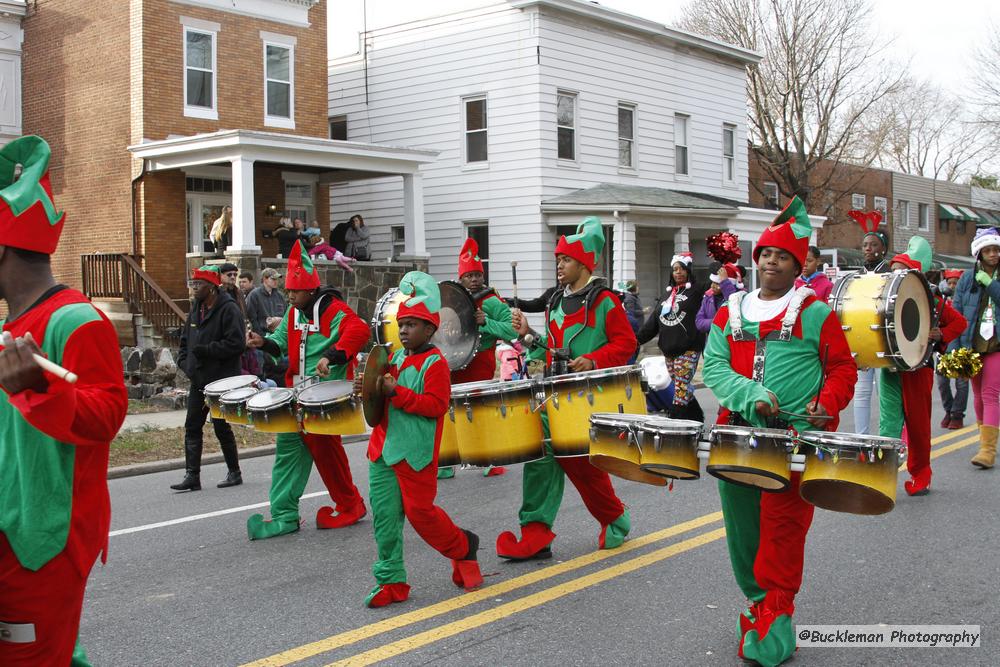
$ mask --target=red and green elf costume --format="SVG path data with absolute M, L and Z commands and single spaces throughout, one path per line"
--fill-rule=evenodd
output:
M 630 514 L 615 492 L 608 474 L 591 465 L 587 457 L 554 457 L 550 447 L 546 444 L 546 456 L 541 460 L 524 464 L 522 482 L 522 503 L 519 513 L 521 540 L 508 530 L 498 536 L 496 544 L 498 556 L 514 560 L 551 557 L 550 546 L 556 536 L 552 529 L 560 507 L 567 475 L 580 494 L 588 510 L 600 525 L 599 548 L 615 549 L 623 543 L 630 529 Z M 595 369 L 626 365 L 636 349 L 636 338 L 621 302 L 600 278 L 591 277 L 589 284 L 574 295 L 558 290 L 546 310 L 547 334 L 536 336 L 528 355 L 537 357 L 544 351 L 549 367 L 552 362 L 550 349 L 569 348 L 571 358 L 584 357 L 592 361 Z M 589 216 L 578 226 L 576 234 L 559 238 L 554 254 L 567 256 L 579 262 L 592 272 L 605 242 L 600 219 Z M 545 438 L 550 436 L 547 414 L 542 412 Z
M 403 522 L 404 516 L 424 541 L 453 562 L 452 581 L 470 591 L 483 583 L 476 558 L 479 539 L 473 532 L 458 528 L 446 512 L 434 503 L 437 489 L 437 463 L 444 417 L 448 411 L 451 390 L 449 369 L 445 359 L 436 347 L 429 343 L 416 350 L 399 349 L 392 357 L 388 372 L 397 380 L 395 391 L 388 400 L 381 421 L 373 430 L 368 447 L 370 498 L 378 557 L 372 568 L 376 584 L 366 599 L 368 607 L 379 607 L 408 599 L 409 590 L 403 558 Z M 399 290 L 410 298 L 399 305 L 396 319 L 416 318 L 440 327 L 440 290 L 433 277 L 413 270 L 403 277 Z
M 885 368 L 880 371 L 880 435 L 893 438 L 903 438 L 907 445 L 907 468 L 911 478 L 903 484 L 908 495 L 926 495 L 929 491 L 932 474 L 930 462 L 932 401 L 934 382 L 934 371 L 930 364 L 913 370 L 899 372 Z M 941 351 L 964 332 L 967 325 L 966 319 L 946 301 L 935 295 L 934 299 L 937 327 L 941 330 L 942 339 L 934 345 Z M 910 239 L 906 252 L 893 257 L 889 264 L 899 262 L 912 269 L 925 272 L 931 269 L 932 249 L 923 237 L 915 236 Z
M 324 380 L 352 380 L 357 357 L 370 338 L 370 327 L 350 309 L 334 289 L 321 289 L 318 275 L 309 256 L 297 241 L 290 254 L 285 280 L 285 290 L 317 290 L 310 313 L 290 307 L 276 330 L 266 336 L 263 350 L 276 359 L 287 353 L 289 360 L 285 386 L 293 387 L 299 382 L 316 374 L 317 363 L 325 356 L 330 360 L 330 373 Z M 261 514 L 251 515 L 247 525 L 250 540 L 263 539 L 297 531 L 299 526 L 299 501 L 305 489 L 314 462 L 335 506 L 322 506 L 316 514 L 317 528 L 339 528 L 357 523 L 366 513 L 363 498 L 354 484 L 348 459 L 340 436 L 300 433 L 278 433 L 270 494 L 271 521 L 265 521 Z
M 106 552 L 110 519 L 110 503 L 106 479 L 110 443 L 122 425 L 128 407 L 119 344 L 113 325 L 79 292 L 57 284 L 21 314 L 3 322 L 3 330 L 18 339 L 30 333 L 47 357 L 79 376 L 72 385 L 46 372 L 46 391 L 25 390 L 13 395 L 0 391 L 0 666 L 88 664 L 81 648 L 74 652 L 87 578 L 99 555 Z M 55 251 L 65 218 L 54 206 L 47 169 L 50 157 L 49 145 L 39 137 L 27 136 L 7 144 L 0 152 L 0 245 L 51 255 Z
M 736 292 L 717 313 L 705 349 L 703 375 L 706 386 L 715 394 L 723 408 L 717 423 L 726 424 L 734 414 L 755 426 L 767 425 L 756 411 L 756 402 L 770 403 L 768 391 L 775 396 L 782 410 L 805 415 L 807 404 L 816 399 L 823 373 L 822 358 L 826 355 L 826 377 L 817 401 L 832 418 L 825 428 L 836 430 L 839 412 L 850 402 L 856 380 L 856 366 L 837 318 L 830 307 L 805 286 L 793 292 L 785 310 L 764 322 L 744 319 L 742 302 L 751 295 Z M 737 583 L 751 604 L 739 618 L 739 655 L 767 666 L 778 665 L 793 655 L 796 640 L 792 619 L 794 600 L 802 581 L 805 539 L 815 510 L 799 496 L 799 473 L 792 473 L 792 484 L 782 493 L 765 492 L 719 480 L 719 488 L 731 563 Z M 796 196 L 761 236 L 752 256 L 757 262 L 764 247 L 777 247 L 791 253 L 802 268 L 812 228 L 803 204 Z M 816 430 L 807 420 L 791 417 L 789 425 L 798 432 Z

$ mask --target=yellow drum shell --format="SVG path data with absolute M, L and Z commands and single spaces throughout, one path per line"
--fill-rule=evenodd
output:
M 478 466 L 501 466 L 538 460 L 544 456 L 543 431 L 540 411 L 535 411 L 534 383 L 531 379 L 506 382 L 485 381 L 459 384 L 452 387 L 451 414 L 454 421 L 460 455 L 463 463 Z
M 262 391 L 256 394 L 247 401 L 247 410 L 251 423 L 255 430 L 272 433 L 292 433 L 299 432 L 300 426 L 295 413 L 294 404 L 294 392 L 286 388 L 275 388 Z
M 447 467 L 459 465 L 461 461 L 456 431 L 455 422 L 450 415 L 446 414 L 443 419 L 443 425 L 438 458 L 438 467 Z
M 211 418 L 216 419 L 224 419 L 220 403 L 221 396 L 230 391 L 241 388 L 252 386 L 259 386 L 259 381 L 257 377 L 250 375 L 238 375 L 214 381 L 205 386 L 203 392 L 206 404 L 208 405 Z
M 663 418 L 649 418 L 643 423 L 641 444 L 642 450 L 641 466 L 644 471 L 670 478 L 685 480 L 700 478 L 700 460 L 697 455 L 701 426 L 699 422 L 687 420 L 675 420 Z
M 712 429 L 710 451 L 706 469 L 709 474 L 728 482 L 769 492 L 781 492 L 789 487 L 791 479 L 789 452 L 790 439 L 785 431 L 774 429 L 756 429 L 738 426 L 716 426 Z M 751 436 L 756 440 L 756 446 L 751 447 Z
M 225 421 L 232 424 L 249 425 L 249 416 L 246 410 L 246 404 L 249 398 L 256 394 L 259 390 L 253 386 L 228 391 L 219 398 L 219 411 Z
M 632 418 L 632 415 L 598 414 L 591 417 L 589 462 L 596 467 L 608 473 L 624 479 L 656 486 L 664 486 L 669 482 L 666 477 L 648 472 L 641 467 L 644 450 L 640 444 L 642 436 L 639 428 L 644 417 Z
M 544 381 L 547 411 L 553 452 L 556 457 L 584 456 L 590 453 L 589 417 L 596 413 L 618 413 L 620 405 L 623 413 L 646 415 L 645 395 L 641 386 L 641 373 L 638 366 L 611 368 L 549 378 Z
M 377 304 L 371 323 L 375 334 L 376 343 L 387 346 L 387 352 L 390 359 L 396 350 L 403 349 L 399 336 L 399 330 L 396 318 L 399 306 L 407 297 L 396 288 L 392 288 L 383 295 Z
M 302 430 L 306 433 L 328 435 L 357 435 L 366 433 L 366 428 L 361 401 L 353 399 L 351 395 L 351 382 L 346 380 L 316 383 L 300 391 L 297 396 L 298 407 Z
M 886 513 L 894 509 L 900 460 L 898 448 L 882 448 L 882 459 L 869 460 L 873 450 L 863 445 L 856 447 L 842 445 L 835 447 L 837 454 L 836 461 L 828 449 L 821 460 L 813 448 L 806 452 L 806 462 L 800 485 L 800 494 L 803 499 L 821 509 L 863 515 L 877 515 Z M 861 461 L 858 454 L 865 451 L 866 461 Z M 803 442 L 808 443 L 807 434 L 803 434 Z M 863 443 L 865 436 L 858 435 L 858 440 Z

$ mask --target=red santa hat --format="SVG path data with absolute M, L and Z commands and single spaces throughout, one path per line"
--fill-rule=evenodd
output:
M 25 136 L 12 141 L 0 149 L 0 245 L 14 247 L 50 255 L 55 252 L 65 220 L 65 214 L 57 210 L 54 204 L 48 170 L 51 153 L 50 146 L 39 136 Z
M 760 236 L 752 255 L 755 262 L 759 262 L 759 257 L 764 247 L 775 247 L 786 251 L 793 255 L 801 268 L 804 264 L 805 258 L 808 252 L 809 242 L 812 231 L 812 225 L 803 202 L 796 195 L 791 200 L 782 212 L 776 217 L 772 223 Z
M 460 252 L 458 263 L 458 274 L 459 278 L 470 272 L 484 272 L 484 267 L 478 253 L 478 244 L 473 238 L 467 238 Z
M 290 253 L 285 276 L 285 290 L 312 290 L 320 287 L 320 281 L 312 260 L 304 249 L 300 240 L 297 240 Z
M 219 267 L 206 265 L 192 271 L 192 280 L 201 280 L 212 284 L 218 287 L 221 285 L 221 275 Z
M 945 280 L 952 279 L 956 279 L 961 278 L 963 271 L 959 269 L 944 269 L 942 276 Z

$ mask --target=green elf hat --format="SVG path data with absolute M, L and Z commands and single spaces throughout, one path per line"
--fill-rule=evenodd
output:
M 471 272 L 484 272 L 484 267 L 478 253 L 479 251 L 478 244 L 473 238 L 467 238 L 460 252 L 458 264 L 458 275 L 460 279 L 465 274 Z
M 216 286 L 221 286 L 221 274 L 218 266 L 205 265 L 192 271 L 192 280 L 201 280 L 212 284 Z
M 812 232 L 812 225 L 807 213 L 803 202 L 795 195 L 785 208 L 774 220 L 770 226 L 761 235 L 753 251 L 753 260 L 758 263 L 760 254 L 764 247 L 776 247 L 786 251 L 793 255 L 800 267 L 804 265 Z
M 439 286 L 430 275 L 417 271 L 410 271 L 402 278 L 399 287 L 401 293 L 411 297 L 399 305 L 396 315 L 397 321 L 407 317 L 417 318 L 431 323 L 436 327 L 440 326 L 441 295 Z
M 912 269 L 925 272 L 931 269 L 932 265 L 932 251 L 929 244 L 925 238 L 918 236 L 914 236 L 910 238 L 907 249 L 905 253 L 898 254 L 891 259 L 890 264 L 897 262 L 902 263 Z
M 577 227 L 575 234 L 568 236 L 561 236 L 554 251 L 556 255 L 565 255 L 579 262 L 585 266 L 592 272 L 595 268 L 596 264 L 605 244 L 605 239 L 601 222 L 599 218 L 591 216 L 584 219 Z
M 290 253 L 285 276 L 285 290 L 312 290 L 320 287 L 320 281 L 317 272 L 309 255 L 304 251 L 301 241 L 297 239 Z
M 25 136 L 10 142 L 0 150 L 0 245 L 9 246 L 50 255 L 55 252 L 66 216 L 55 208 L 48 171 L 51 151 L 46 141 L 39 136 Z

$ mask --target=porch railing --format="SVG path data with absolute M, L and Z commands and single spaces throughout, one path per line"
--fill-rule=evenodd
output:
M 134 314 L 141 314 L 145 320 L 152 325 L 157 335 L 162 336 L 167 344 L 173 346 L 179 345 L 179 334 L 187 316 L 141 267 L 132 256 L 122 253 L 94 253 L 81 256 L 83 292 L 92 299 L 121 298 Z

